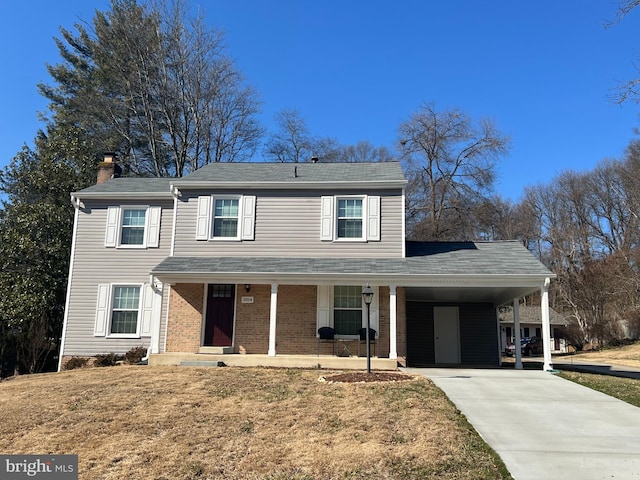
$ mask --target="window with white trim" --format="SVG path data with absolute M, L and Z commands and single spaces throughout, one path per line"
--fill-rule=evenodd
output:
M 321 241 L 380 241 L 380 196 L 362 195 L 343 196 L 321 196 Z
M 238 234 L 239 198 L 214 198 L 213 219 L 213 227 L 212 238 L 237 238 Z
M 159 247 L 160 224 L 161 214 L 161 207 L 157 206 L 110 206 L 107 210 L 107 217 L 105 237 L 105 247 L 128 248 L 155 248 Z
M 338 337 L 352 338 L 358 334 L 359 329 L 366 326 L 367 316 L 366 306 L 363 301 L 362 296 L 364 285 L 347 286 L 335 285 L 317 285 L 317 303 L 316 328 L 327 326 L 335 329 Z M 370 306 L 370 327 L 379 333 L 379 290 L 377 286 L 372 286 L 374 293 L 373 300 Z
M 145 239 L 146 209 L 135 209 L 123 208 L 122 213 L 122 220 L 120 240 L 120 245 L 136 245 L 140 246 L 144 245 Z
M 140 286 L 114 286 L 113 291 L 113 297 L 111 319 L 109 333 L 111 335 L 137 335 L 138 331 L 140 308 Z
M 254 240 L 256 197 L 248 195 L 205 195 L 197 198 L 196 240 L 237 241 Z
M 151 336 L 153 323 L 158 321 L 161 306 L 162 292 L 156 289 L 150 284 L 121 284 L 99 284 L 97 293 L 96 314 L 94 329 L 94 337 L 138 338 Z
M 337 238 L 363 239 L 363 198 L 337 198 Z
M 334 286 L 334 308 L 333 312 L 334 328 L 337 335 L 357 335 L 362 325 L 363 312 L 362 303 L 362 288 L 358 286 Z

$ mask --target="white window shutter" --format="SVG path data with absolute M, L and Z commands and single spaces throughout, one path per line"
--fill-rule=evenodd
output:
M 208 240 L 210 232 L 211 205 L 211 196 L 199 196 L 198 199 L 197 222 L 196 231 L 196 240 Z
M 99 284 L 98 289 L 96 311 L 96 316 L 94 330 L 94 336 L 105 336 L 110 308 L 110 288 L 109 284 Z
M 367 196 L 367 211 L 368 219 L 367 240 L 372 241 L 380 241 L 380 196 Z
M 245 195 L 242 199 L 242 225 L 241 240 L 254 240 L 255 236 L 255 218 L 256 200 L 256 196 Z
M 105 239 L 104 247 L 117 247 L 119 224 L 119 216 L 120 207 L 114 206 L 110 206 L 107 210 L 107 217 Z
M 143 288 L 142 309 L 142 319 L 140 331 L 140 335 L 144 337 L 150 337 L 152 332 L 153 318 L 156 294 L 151 284 L 145 284 Z
M 148 208 L 147 215 L 148 215 L 147 224 L 147 247 L 154 248 L 159 247 L 160 226 L 161 214 L 161 207 L 157 206 L 153 206 Z
M 331 310 L 330 300 L 330 290 L 331 286 L 327 285 L 317 285 L 317 329 L 327 326 L 331 326 L 331 318 L 330 314 Z
M 331 196 L 321 196 L 321 241 L 333 241 L 334 214 L 334 198 Z

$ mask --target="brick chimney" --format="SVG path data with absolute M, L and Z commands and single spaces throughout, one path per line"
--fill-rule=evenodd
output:
M 115 153 L 111 152 L 105 152 L 104 155 L 103 161 L 98 164 L 97 180 L 96 184 L 100 184 L 109 180 L 112 178 L 116 178 L 120 176 L 121 170 L 120 166 L 115 163 Z

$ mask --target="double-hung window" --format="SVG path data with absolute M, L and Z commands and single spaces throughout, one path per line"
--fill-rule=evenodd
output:
M 337 238 L 363 239 L 363 202 L 362 198 L 338 198 L 337 219 Z
M 152 336 L 152 324 L 158 321 L 161 308 L 162 292 L 150 284 L 139 284 L 123 283 L 113 284 L 106 283 L 98 285 L 94 331 L 94 336 L 100 337 L 138 338 Z
M 380 241 L 380 196 L 364 195 L 347 195 L 343 196 L 321 196 L 321 241 Z
M 254 240 L 256 208 L 256 196 L 250 195 L 221 195 L 215 194 L 199 196 L 197 202 L 196 240 L 237 241 Z
M 114 286 L 110 330 L 110 335 L 137 335 L 138 331 L 140 308 L 140 286 Z
M 239 198 L 214 198 L 213 227 L 212 238 L 238 238 Z
M 123 208 L 122 213 L 122 219 L 120 243 L 122 245 L 133 245 L 140 246 L 144 245 L 145 237 L 146 213 L 146 209 L 135 209 Z
M 366 324 L 366 307 L 363 301 L 362 294 L 364 285 L 317 285 L 317 305 L 316 328 L 327 326 L 334 328 L 337 336 L 344 338 L 354 338 Z M 379 287 L 373 286 L 374 295 L 370 308 L 370 327 L 378 332 L 379 324 L 378 314 L 379 310 Z
M 161 207 L 157 206 L 110 206 L 107 210 L 107 217 L 104 247 L 129 248 L 155 248 L 159 247 L 160 226 L 161 214 Z
M 358 286 L 334 286 L 334 328 L 337 335 L 357 335 L 362 325 L 362 288 Z

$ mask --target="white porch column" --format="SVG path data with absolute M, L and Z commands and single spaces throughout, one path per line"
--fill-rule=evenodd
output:
M 541 308 L 542 330 L 544 361 L 543 370 L 548 371 L 552 370 L 553 368 L 551 357 L 551 346 L 550 323 L 549 306 L 548 291 L 550 283 L 550 279 L 546 278 L 541 290 Z
M 150 347 L 146 357 L 150 354 L 158 354 L 160 350 L 159 344 L 160 340 L 160 334 L 162 319 L 161 315 L 162 305 L 163 286 L 162 282 L 156 281 L 155 284 L 152 280 L 153 291 L 154 291 L 152 323 L 151 328 L 151 336 Z
M 390 342 L 389 359 L 397 359 L 397 291 L 396 293 L 397 288 L 396 285 L 390 285 L 390 298 L 389 302 L 390 314 Z
M 515 298 L 513 301 L 514 327 L 514 342 L 515 346 L 514 350 L 515 360 L 515 369 L 523 369 L 522 358 L 522 352 L 520 347 L 521 343 L 520 325 L 519 312 L 519 298 Z
M 272 283 L 271 286 L 270 314 L 269 342 L 268 356 L 276 356 L 276 321 L 277 305 L 277 301 L 278 283 Z

